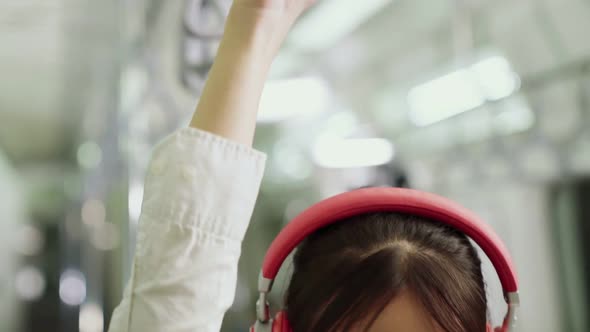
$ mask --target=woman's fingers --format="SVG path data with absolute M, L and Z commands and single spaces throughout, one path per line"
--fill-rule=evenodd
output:
M 318 0 L 235 0 L 233 4 L 239 6 L 259 10 L 266 12 L 268 11 L 279 12 L 284 13 L 282 14 L 293 16 L 293 15 L 297 16 L 314 4 Z

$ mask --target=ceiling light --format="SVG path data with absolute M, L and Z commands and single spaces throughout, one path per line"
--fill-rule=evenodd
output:
M 97 167 L 101 163 L 103 154 L 102 156 L 103 151 L 97 143 L 93 142 L 85 142 L 78 147 L 77 156 L 78 163 L 83 167 L 89 169 Z
M 104 313 L 102 307 L 95 303 L 89 303 L 91 302 L 81 305 L 79 315 L 79 332 L 102 332 L 104 329 Z
M 77 306 L 84 302 L 86 295 L 86 281 L 84 275 L 80 271 L 71 269 L 67 269 L 62 273 L 60 277 L 59 290 L 59 294 L 62 301 L 66 304 L 72 306 Z
M 472 78 L 468 70 L 462 69 L 414 88 L 408 93 L 408 102 L 411 108 L 410 118 L 413 123 L 419 126 L 424 126 L 432 124 L 466 111 L 480 106 L 484 104 L 485 100 L 483 95 Z
M 520 88 L 520 81 L 517 75 L 512 69 L 506 58 L 499 56 L 493 56 L 484 59 L 474 64 L 410 89 L 407 99 L 410 109 L 409 118 L 416 126 L 425 126 L 433 124 L 461 113 L 480 107 L 488 101 L 496 101 L 508 97 Z
M 317 114 L 324 112 L 329 108 L 331 100 L 331 91 L 326 81 L 318 77 L 302 77 L 298 78 L 269 81 L 265 87 L 261 98 L 259 110 L 258 121 L 264 123 L 269 123 L 281 121 L 294 116 Z
M 487 100 L 493 101 L 502 99 L 507 97 L 520 88 L 520 79 L 517 74 L 513 71 L 507 59 L 500 56 L 494 56 L 485 59 L 475 64 L 471 67 L 471 71 L 475 76 L 480 87 Z
M 105 222 L 106 216 L 106 208 L 103 202 L 95 199 L 91 199 L 84 202 L 82 206 L 81 213 L 82 220 L 86 225 L 90 226 L 94 226 L 99 225 Z
M 294 46 L 303 50 L 316 51 L 327 48 L 331 46 L 355 30 L 363 23 L 382 9 L 392 1 L 390 0 L 322 0 L 306 15 L 302 17 L 289 36 L 288 42 Z
M 391 142 L 387 140 L 379 138 L 345 139 L 323 137 L 319 139 L 314 148 L 313 153 L 314 162 L 321 167 L 330 168 L 351 168 L 376 166 L 388 163 L 393 159 L 394 153 L 394 148 Z
M 496 131 L 502 134 L 507 135 L 525 131 L 533 127 L 535 120 L 535 115 L 530 106 L 522 96 L 518 98 L 513 98 L 506 101 L 503 106 L 503 111 L 496 115 L 494 119 L 494 123 Z
M 43 249 L 45 241 L 43 233 L 36 227 L 32 225 L 27 224 L 23 224 L 18 230 L 16 236 L 16 249 L 18 253 L 25 255 L 32 256 L 37 254 Z
M 45 278 L 41 272 L 37 267 L 31 266 L 27 266 L 18 270 L 16 274 L 15 287 L 16 292 L 17 296 L 26 301 L 31 301 L 39 299 L 43 294 L 45 290 L 46 286 L 46 282 Z

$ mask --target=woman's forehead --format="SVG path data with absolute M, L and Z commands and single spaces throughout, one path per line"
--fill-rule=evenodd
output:
M 420 302 L 411 292 L 404 290 L 397 295 L 384 309 L 378 316 L 367 332 L 394 332 L 398 331 L 409 332 L 445 332 L 428 313 Z

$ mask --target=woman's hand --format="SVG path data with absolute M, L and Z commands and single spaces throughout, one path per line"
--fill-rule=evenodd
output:
M 190 125 L 196 128 L 208 131 L 223 137 L 248 145 L 252 144 L 255 129 L 260 96 L 270 68 L 275 56 L 289 31 L 296 20 L 315 0 L 235 0 L 228 16 L 223 37 L 213 66 L 210 72 L 194 116 Z
M 224 39 L 234 39 L 231 44 L 245 42 L 250 43 L 257 42 L 256 48 L 266 47 L 271 51 L 269 56 L 273 57 L 280 47 L 286 36 L 297 19 L 301 14 L 313 4 L 317 0 L 234 0 L 226 25 Z
M 298 15 L 314 3 L 317 0 L 235 0 L 234 5 L 251 9 L 265 11 L 276 11 L 284 13 L 295 13 L 295 15 Z

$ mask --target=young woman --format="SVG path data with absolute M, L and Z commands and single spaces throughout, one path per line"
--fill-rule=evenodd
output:
M 220 48 L 190 127 L 182 129 L 165 139 L 154 151 L 148 172 L 132 275 L 121 303 L 114 312 L 109 331 L 219 332 L 224 314 L 234 298 L 241 243 L 251 217 L 263 173 L 266 156 L 252 148 L 259 99 L 271 64 L 283 40 L 298 16 L 312 4 L 313 0 L 234 0 Z M 358 331 L 381 332 L 486 332 L 486 298 L 479 257 L 465 235 L 448 227 L 421 218 L 392 213 L 370 213 L 323 229 L 309 237 L 299 248 L 294 259 L 294 272 L 285 297 L 286 314 L 294 332 Z

